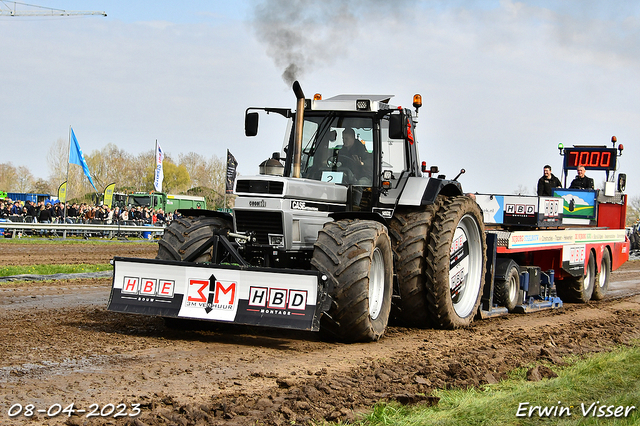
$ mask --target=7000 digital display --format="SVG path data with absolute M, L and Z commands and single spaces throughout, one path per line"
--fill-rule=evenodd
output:
M 577 169 L 577 167 L 582 166 L 589 170 L 615 170 L 616 166 L 617 152 L 616 148 L 610 148 L 600 147 L 596 148 L 564 148 L 564 169 Z

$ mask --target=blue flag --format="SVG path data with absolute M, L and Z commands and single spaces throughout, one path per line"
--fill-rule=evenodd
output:
M 97 193 L 97 190 L 90 175 L 89 169 L 84 157 L 83 153 L 80 147 L 72 128 L 71 129 L 71 138 L 69 154 L 69 164 L 76 164 L 82 166 L 84 173 L 93 187 Z

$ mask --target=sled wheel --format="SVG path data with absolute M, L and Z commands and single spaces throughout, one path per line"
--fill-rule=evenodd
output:
M 611 272 L 611 258 L 608 249 L 605 248 L 600 266 L 600 270 L 596 275 L 594 281 L 594 287 L 591 299 L 596 300 L 602 300 L 605 296 L 608 291 L 609 284 Z
M 486 263 L 486 243 L 482 212 L 473 199 L 465 196 L 459 196 L 445 200 L 443 207 L 436 213 L 429 239 L 426 273 L 426 287 L 428 299 L 428 306 L 433 323 L 442 328 L 457 328 L 469 325 L 478 311 L 483 287 Z
M 418 327 L 430 327 L 430 321 L 425 283 L 425 274 L 428 239 L 435 213 L 443 203 L 440 197 L 435 204 L 429 205 L 423 210 L 397 214 L 390 222 L 390 234 L 394 251 L 396 256 L 395 265 L 399 297 L 395 302 L 394 306 L 401 319 L 408 325 Z
M 339 340 L 349 342 L 378 340 L 386 330 L 391 306 L 392 288 L 392 264 L 393 260 L 390 240 L 386 227 L 377 222 L 362 220 L 340 220 L 327 223 L 319 233 L 314 249 L 311 263 L 314 268 L 328 276 L 333 286 L 331 293 L 332 305 L 328 312 L 324 314 L 321 320 L 321 332 Z
M 589 256 L 584 276 L 578 277 L 569 277 L 564 279 L 557 288 L 560 296 L 563 301 L 579 303 L 585 303 L 590 300 L 594 291 L 595 271 L 595 259 L 591 252 L 589 252 Z
M 522 303 L 520 292 L 520 274 L 519 269 L 516 265 L 512 263 L 504 280 L 500 280 L 496 279 L 494 285 L 494 302 L 501 306 L 506 307 L 509 312 L 512 312 L 518 304 Z
M 217 229 L 223 229 L 232 230 L 232 223 L 228 220 L 217 217 L 210 217 L 200 216 L 198 217 L 183 217 L 172 221 L 169 227 L 167 227 L 159 243 L 158 253 L 155 259 L 170 260 L 183 260 L 195 251 L 210 238 L 213 236 L 213 231 Z M 211 261 L 212 250 L 209 250 L 195 260 L 197 262 L 206 262 Z

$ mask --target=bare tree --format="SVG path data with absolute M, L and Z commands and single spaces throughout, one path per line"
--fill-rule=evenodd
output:
M 640 196 L 637 195 L 630 198 L 627 207 L 627 214 L 626 223 L 628 226 L 633 224 L 639 220 L 640 220 Z
M 216 156 L 207 159 L 201 155 L 193 152 L 179 156 L 179 164 L 185 164 L 191 178 L 193 188 L 188 192 L 194 195 L 200 195 L 206 197 L 208 206 L 213 209 L 223 207 L 225 195 L 226 161 Z M 230 196 L 227 201 L 230 201 Z
M 116 190 L 121 190 L 120 188 L 130 186 L 130 181 L 132 176 L 140 172 L 132 169 L 132 164 L 133 156 L 129 154 L 115 145 L 110 143 L 99 151 L 95 150 L 90 154 L 86 156 L 86 160 L 95 183 L 98 190 L 101 191 L 112 182 L 116 182 Z
M 26 166 L 19 166 L 17 169 L 17 175 L 16 180 L 17 184 L 16 188 L 16 192 L 31 192 L 34 184 L 35 183 L 35 179 L 29 170 Z
M 32 190 L 36 193 L 41 194 L 50 194 L 57 195 L 57 188 L 52 188 L 49 183 L 45 180 L 40 178 L 34 182 Z
M 529 191 L 527 187 L 521 184 L 519 184 L 517 188 L 513 193 L 519 195 L 529 195 Z
M 0 163 L 0 190 L 7 192 L 16 192 L 17 184 L 17 171 L 10 161 L 9 163 Z
M 68 158 L 68 141 L 66 141 L 62 138 L 59 138 L 51 144 L 47 157 L 47 160 L 49 168 L 49 185 L 52 187 L 58 188 L 59 185 L 66 180 L 67 176 Z

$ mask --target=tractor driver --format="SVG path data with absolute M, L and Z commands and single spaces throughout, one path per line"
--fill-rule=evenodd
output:
M 371 154 L 366 149 L 364 145 L 360 141 L 356 141 L 355 132 L 353 128 L 347 127 L 342 132 L 343 145 L 339 152 L 339 158 L 343 160 L 348 157 L 348 160 L 343 162 L 346 167 L 348 167 L 357 178 L 362 178 L 364 177 L 371 178 L 372 174 Z
M 594 183 L 593 179 L 586 176 L 585 173 L 585 166 L 578 166 L 577 171 L 577 175 L 571 183 L 570 188 L 573 189 L 594 189 Z

